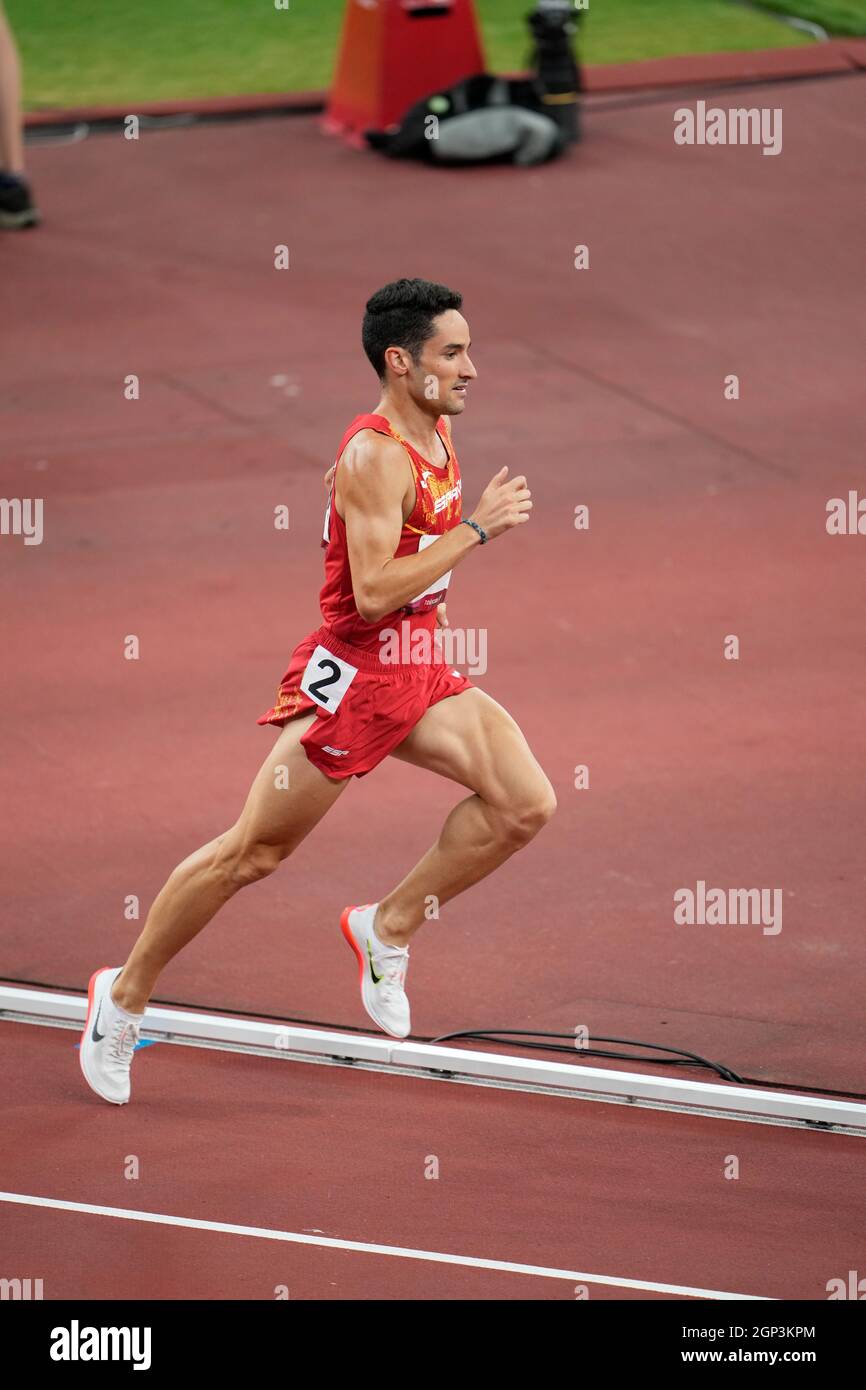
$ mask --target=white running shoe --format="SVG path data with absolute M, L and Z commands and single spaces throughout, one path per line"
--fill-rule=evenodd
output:
M 410 1033 L 410 1013 L 409 1002 L 403 987 L 408 966 L 409 950 L 384 944 L 374 935 L 373 926 L 378 904 L 369 904 L 361 906 L 348 907 L 342 912 L 340 925 L 343 935 L 355 954 L 359 964 L 362 1001 L 366 1012 L 382 1030 L 395 1038 L 405 1038 Z
M 105 1100 L 115 1104 L 128 1103 L 130 1096 L 130 1069 L 133 1053 L 140 1034 L 140 1016 L 131 1016 L 120 1010 L 111 998 L 111 987 L 123 969 L 104 967 L 94 973 L 89 982 L 87 1015 L 79 1052 L 81 1070 L 90 1087 Z

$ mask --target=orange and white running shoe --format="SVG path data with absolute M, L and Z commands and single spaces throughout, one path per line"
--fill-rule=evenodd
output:
M 378 903 L 345 908 L 340 921 L 342 933 L 355 954 L 359 965 L 362 1002 L 367 1013 L 380 1028 L 392 1037 L 406 1038 L 410 1031 L 410 1008 L 404 985 L 409 959 L 409 949 L 384 944 L 378 939 L 373 929 Z

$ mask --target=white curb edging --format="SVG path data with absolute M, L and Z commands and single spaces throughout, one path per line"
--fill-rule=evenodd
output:
M 698 1113 L 710 1112 L 734 1119 L 828 1127 L 866 1137 L 866 1105 L 851 1100 L 833 1098 L 592 1067 L 581 1063 L 570 1063 L 360 1035 L 151 1006 L 147 1011 L 141 1035 L 152 1039 L 227 1048 L 236 1047 L 300 1061 L 346 1061 L 392 1071 L 525 1089 L 551 1090 L 585 1100 L 609 1100 Z M 19 1021 L 80 1028 L 86 1016 L 87 997 L 0 985 L 0 1016 L 12 1016 Z

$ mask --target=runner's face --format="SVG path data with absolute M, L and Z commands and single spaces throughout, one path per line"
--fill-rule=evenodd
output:
M 457 310 L 448 310 L 433 321 L 434 333 L 423 345 L 418 364 L 414 366 L 412 374 L 412 396 L 420 404 L 432 402 L 438 414 L 457 415 L 465 409 L 468 383 L 476 378 L 477 372 L 469 356 L 470 337 L 467 322 Z

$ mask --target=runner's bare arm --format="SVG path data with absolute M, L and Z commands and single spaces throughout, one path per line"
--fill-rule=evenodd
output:
M 345 523 L 354 596 L 359 615 L 365 622 L 375 622 L 405 605 L 450 570 L 481 540 L 472 527 L 459 525 L 440 537 L 435 544 L 416 554 L 395 558 L 403 522 L 402 502 L 407 482 L 407 462 L 404 448 L 394 440 L 377 434 L 371 439 L 362 432 L 348 445 L 341 461 L 338 485 Z

